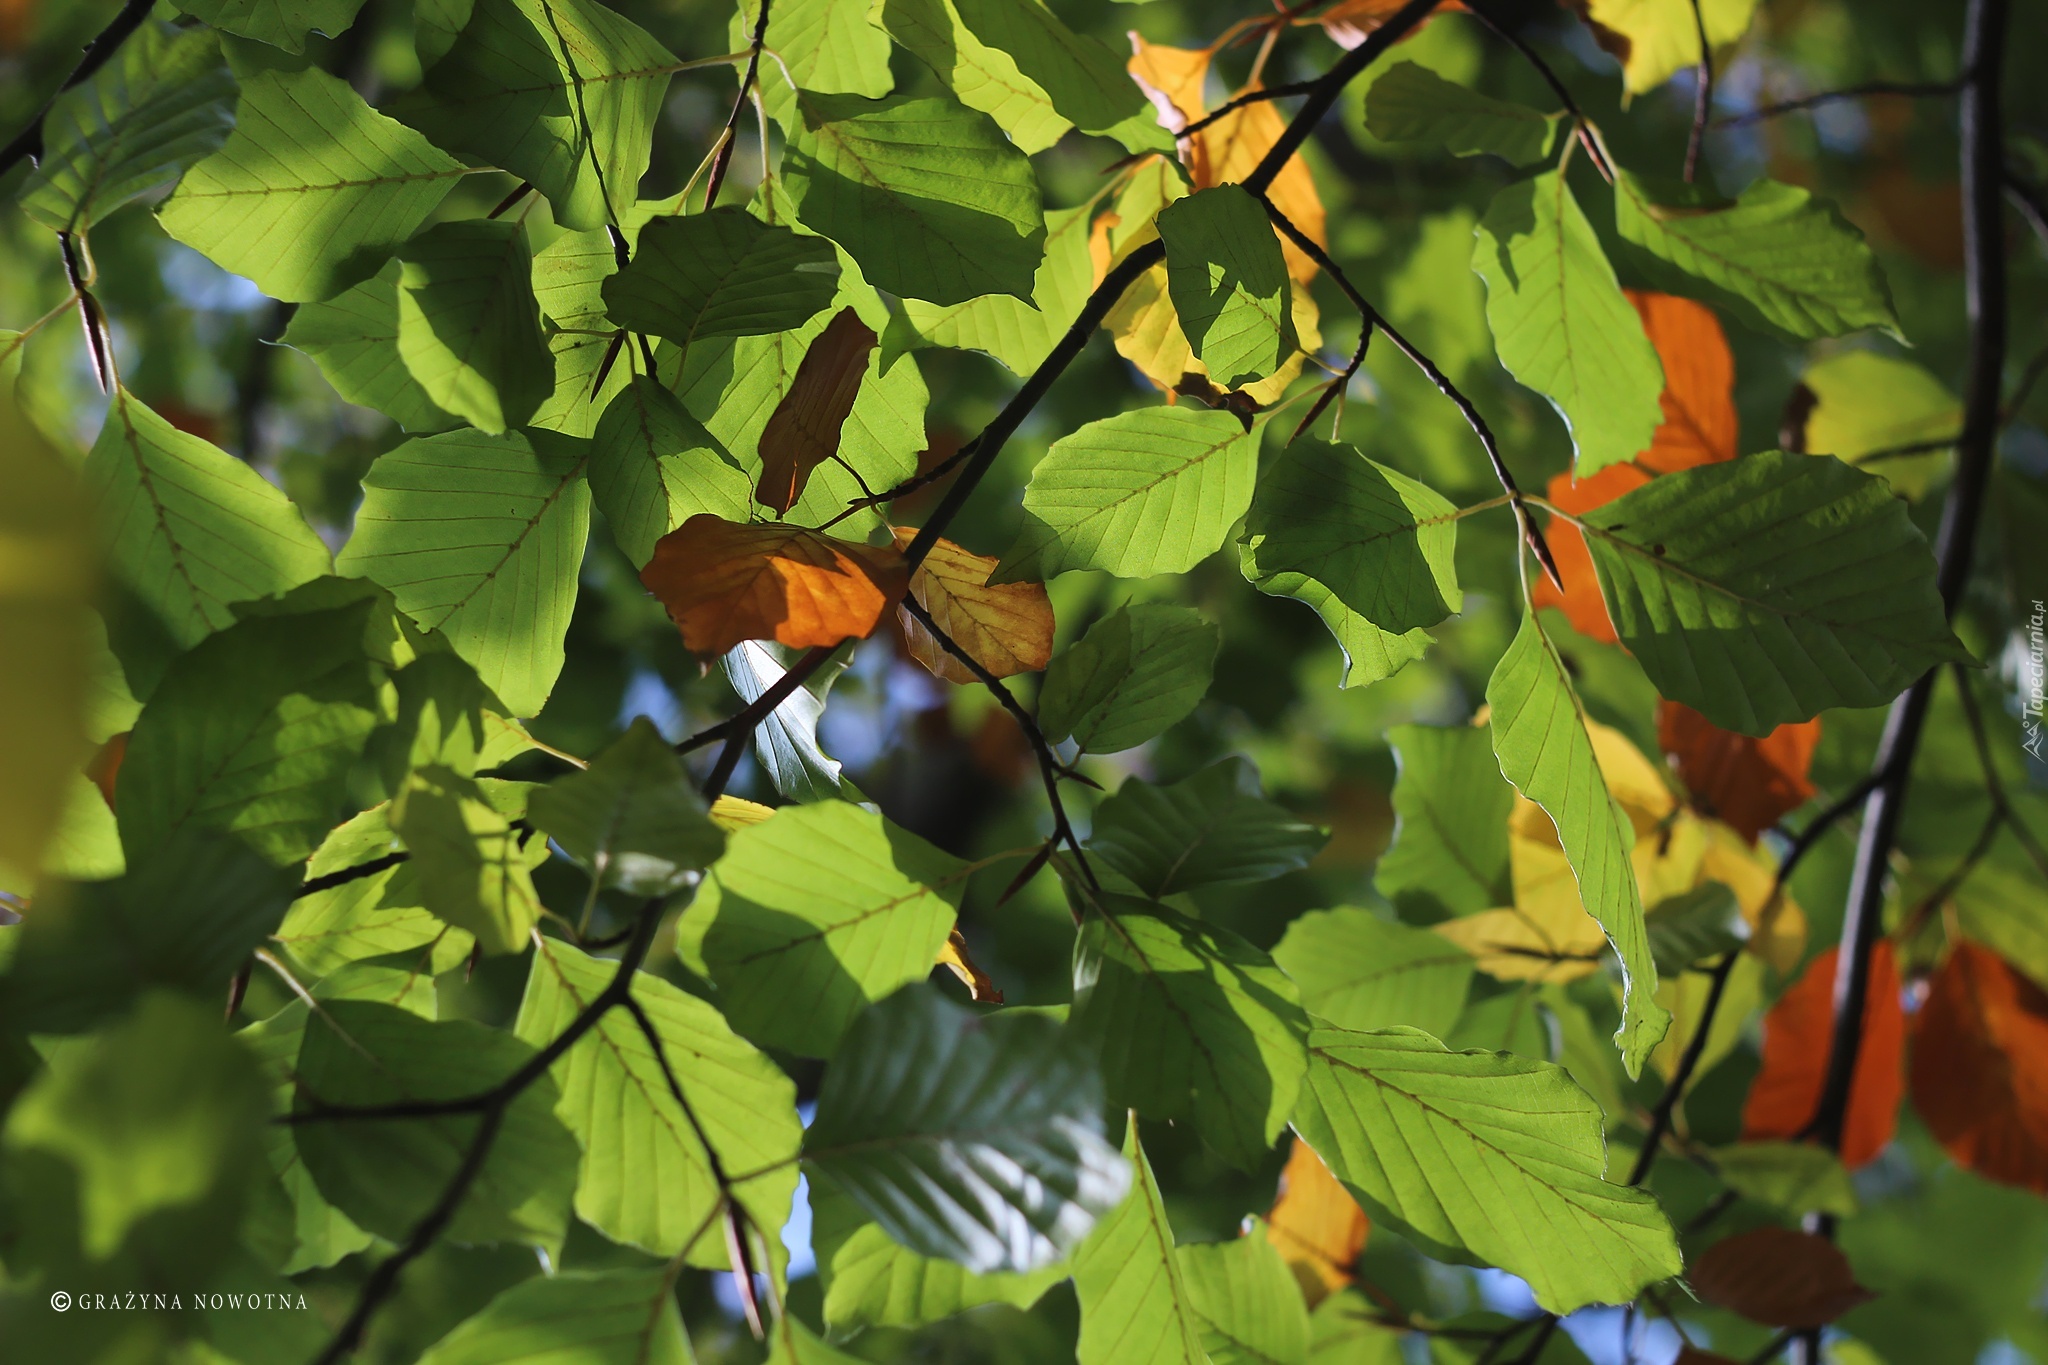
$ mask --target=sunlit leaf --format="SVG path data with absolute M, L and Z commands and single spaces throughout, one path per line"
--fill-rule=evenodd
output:
M 553 370 L 531 285 L 532 262 L 523 227 L 511 221 L 470 220 L 440 224 L 408 242 L 399 252 L 397 349 L 405 367 L 432 403 L 493 435 L 525 423 L 549 387 Z
M 686 347 L 698 338 L 766 334 L 797 328 L 831 303 L 840 271 L 830 243 L 761 221 L 735 206 L 700 214 L 656 218 L 642 229 L 632 262 L 603 282 L 604 309 L 614 323 L 633 332 L 665 337 Z
M 407 952 L 429 963 L 431 972 L 445 971 L 468 957 L 474 943 L 467 931 L 451 926 L 427 910 L 417 865 L 405 861 L 294 900 L 275 936 L 299 967 L 318 978 L 357 960 Z M 390 806 L 381 804 L 354 817 L 330 833 L 306 865 L 307 878 L 325 877 L 390 857 L 402 848 L 390 824 Z M 503 801 L 505 784 L 484 783 L 485 792 Z
M 1255 1228 L 1248 1234 L 1228 1241 L 1180 1246 L 1175 1252 L 1211 1365 L 1306 1365 L 1309 1330 L 1305 1303 L 1287 1264 L 1273 1244 Z
M 809 802 L 829 798 L 841 790 L 841 765 L 822 750 L 817 733 L 830 688 L 849 663 L 851 649 L 843 648 L 767 715 L 754 732 L 754 756 L 778 792 L 798 801 Z M 721 670 L 743 703 L 756 702 L 786 675 L 789 650 L 755 641 L 743 641 L 720 658 Z
M 1847 350 L 1825 357 L 1805 370 L 1799 383 L 1812 400 L 1796 433 L 1796 448 L 1807 453 L 1833 456 L 1884 478 L 1891 486 L 1910 497 L 1919 497 L 1949 461 L 1948 442 L 1962 430 L 1963 410 L 1946 385 L 1919 364 L 1866 350 Z M 1929 446 L 1933 447 L 1901 457 L 1879 454 L 1902 447 Z
M 1763 1021 L 1763 1066 L 1751 1085 L 1741 1120 L 1744 1140 L 1804 1138 L 1818 1107 L 1828 1064 L 1834 1016 L 1834 984 L 1840 950 L 1832 947 L 1814 957 L 1798 980 L 1776 1001 Z M 1861 1041 L 1851 1082 L 1840 1150 L 1842 1159 L 1852 1170 L 1872 1162 L 1891 1140 L 1905 1084 L 1903 1056 L 1906 1032 L 1896 957 L 1888 939 L 1873 946 Z
M 1665 700 L 1658 707 L 1659 742 L 1698 809 L 1726 822 L 1751 841 L 1815 795 L 1808 773 L 1821 733 L 1821 720 L 1779 726 L 1760 739 L 1721 729 L 1689 707 Z
M 1215 382 L 1229 389 L 1273 374 L 1295 348 L 1290 283 L 1278 236 L 1253 197 L 1234 186 L 1219 186 L 1176 201 L 1158 214 L 1157 229 L 1165 244 L 1169 291 L 1183 332 Z
M 513 953 L 522 951 L 541 914 L 541 902 L 531 880 L 531 871 L 549 856 L 545 840 L 515 827 L 475 782 L 444 768 L 429 767 L 415 772 L 393 801 L 390 823 L 411 854 L 422 899 L 434 915 L 474 936 L 482 952 Z
M 689 884 L 694 873 L 714 862 L 726 844 L 722 832 L 711 823 L 704 803 L 672 749 L 645 717 L 637 718 L 620 739 L 592 759 L 589 767 L 566 775 L 532 794 L 528 807 L 529 820 L 600 881 L 637 896 L 667 895 Z
M 788 524 L 739 524 L 701 513 L 659 540 L 641 578 L 666 607 L 688 647 L 699 654 L 720 654 L 746 640 L 772 640 L 794 647 L 828 646 L 870 634 L 907 587 L 908 572 L 898 552 L 841 540 Z
M 607 405 L 593 432 L 588 472 L 592 497 L 622 551 L 637 566 L 646 566 L 661 538 L 695 515 L 709 514 L 730 522 L 744 521 L 753 505 L 748 480 L 721 445 L 667 388 L 651 377 L 636 375 Z
M 1985 1177 L 2041 1194 L 2048 1191 L 2048 1131 L 2041 1100 L 2048 1077 L 2048 994 L 1991 950 L 1961 939 L 1935 974 L 1928 998 L 1914 1018 L 1911 1078 L 1914 1108 L 1955 1162 Z
M 1301 1292 L 1311 1307 L 1353 1280 L 1353 1269 L 1367 1242 L 1370 1224 L 1365 1214 L 1306 1142 L 1293 1138 L 1275 1202 L 1266 1216 L 1263 1232 L 1288 1265 Z
M 1405 1024 L 1443 1037 L 1463 1010 L 1473 970 L 1472 957 L 1461 947 L 1445 943 L 1440 936 L 1354 907 L 1305 913 L 1291 923 L 1272 956 L 1300 988 L 1304 1007 L 1314 1016 L 1357 1031 Z
M 1399 766 L 1391 800 L 1398 820 L 1392 844 L 1374 866 L 1374 886 L 1396 905 L 1418 904 L 1431 912 L 1424 920 L 1509 904 L 1511 894 L 1507 825 L 1515 800 L 1513 789 L 1501 776 L 1486 729 L 1477 726 L 1431 727 L 1411 725 L 1391 728 L 1387 734 Z
M 419 1365 L 503 1365 L 507 1362 L 573 1358 L 579 1365 L 689 1365 L 693 1359 L 676 1304 L 672 1276 L 661 1267 L 604 1271 L 574 1270 L 529 1279 L 512 1286 L 438 1340 L 420 1357 Z
M 1045 358 L 1080 311 L 1092 284 L 1088 243 L 1091 207 L 1050 211 L 1046 216 L 1045 254 L 1034 275 L 1030 304 L 1006 294 L 984 295 L 956 305 L 941 306 L 914 299 L 904 300 L 905 316 L 923 340 L 931 345 L 986 352 L 1018 375 L 1029 375 Z M 904 0 L 888 0 L 892 9 Z M 921 4 L 939 0 L 909 0 Z
M 1156 1177 L 1139 1140 L 1135 1117 L 1128 1127 L 1124 1148 L 1132 1173 L 1130 1190 L 1121 1206 L 1104 1216 L 1073 1259 L 1073 1275 L 1082 1320 L 1075 1359 L 1082 1365 L 1208 1365 L 1197 1317 L 1175 1253 L 1174 1236 Z
M 325 301 L 302 304 L 295 312 L 280 340 L 308 355 L 344 400 L 381 411 L 408 432 L 444 431 L 458 420 L 438 407 L 406 367 L 398 349 L 399 325 L 398 282 L 403 266 L 394 260 L 376 275 Z
M 1031 582 L 989 583 L 999 564 L 994 557 L 975 555 L 941 536 L 910 579 L 909 594 L 947 636 L 992 675 L 1001 678 L 1044 669 L 1051 658 L 1055 621 L 1045 585 Z M 940 678 L 966 685 L 979 680 L 973 670 L 945 651 L 923 624 L 904 610 L 901 617 L 906 643 L 913 657 Z M 898 550 L 905 550 L 918 532 L 901 526 L 894 531 Z
M 1073 125 L 1058 113 L 1043 87 L 1019 70 L 1015 57 L 978 39 L 949 0 L 885 0 L 875 8 L 875 21 L 899 45 L 922 59 L 967 107 L 989 114 L 1020 150 L 1032 155 L 1053 145 Z
M 1622 61 L 1627 91 L 1642 94 L 1662 84 L 1679 70 L 1696 66 L 1701 58 L 1699 34 L 1703 25 L 1709 43 L 1717 48 L 1736 42 L 1747 30 L 1760 0 L 1701 0 L 1696 11 L 1689 0 L 1576 0 L 1575 7 L 1602 46 Z
M 1557 131 L 1558 116 L 1544 114 L 1526 105 L 1495 99 L 1449 81 L 1413 62 L 1398 62 L 1376 75 L 1366 95 L 1366 126 L 1373 136 L 1387 141 L 1420 141 L 1438 144 L 1457 155 L 1495 154 L 1518 166 L 1536 161 L 1549 154 Z

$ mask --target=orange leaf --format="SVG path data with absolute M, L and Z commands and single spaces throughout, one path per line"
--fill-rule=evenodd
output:
M 1730 460 L 1737 454 L 1738 420 L 1733 400 L 1734 363 L 1723 329 L 1712 310 L 1697 302 L 1671 295 L 1631 290 L 1625 292 L 1643 320 L 1645 329 L 1663 364 L 1666 385 L 1660 397 L 1664 420 L 1654 434 L 1651 447 L 1634 458 L 1637 463 L 1657 473 L 1668 473 L 1708 463 Z
M 940 537 L 911 579 L 908 591 L 945 634 L 997 678 L 1044 669 L 1051 656 L 1055 620 L 1044 584 L 1029 581 L 992 586 L 987 582 L 1000 560 L 978 555 Z M 943 649 L 922 623 L 903 610 L 901 622 L 911 656 L 937 676 L 960 684 L 978 681 L 971 669 Z M 906 550 L 918 531 L 901 526 L 894 529 L 897 549 Z
M 1821 719 L 1780 726 L 1761 739 L 1723 730 L 1686 705 L 1661 700 L 1658 713 L 1659 745 L 1675 761 L 1678 774 L 1690 792 L 1697 810 L 1726 822 L 1752 842 L 1787 812 L 1797 809 L 1816 793 L 1807 775 L 1821 732 Z
M 642 582 L 662 601 L 689 649 L 700 654 L 721 654 L 748 639 L 771 639 L 791 647 L 828 646 L 869 635 L 906 589 L 908 572 L 899 551 L 831 538 L 811 529 L 777 524 L 742 524 L 699 513 L 657 542 L 654 555 L 641 574 Z
M 1815 957 L 1799 980 L 1776 1001 L 1764 1020 L 1763 1065 L 1749 1092 L 1743 1115 L 1744 1140 L 1792 1139 L 1802 1136 L 1817 1109 L 1827 1066 L 1834 1012 L 1833 991 L 1839 949 L 1831 948 Z M 1840 1157 L 1852 1169 L 1873 1161 L 1891 1139 L 1904 1084 L 1903 1057 L 1905 1026 L 1896 960 L 1889 940 L 1874 945 L 1861 1045 L 1853 1080 Z
M 1553 517 L 1544 530 L 1565 586 L 1562 593 L 1545 577 L 1537 579 L 1532 595 L 1535 607 L 1561 607 L 1579 633 L 1608 644 L 1619 640 L 1609 619 L 1589 552 L 1578 529 L 1562 519 Z M 1554 475 L 1545 489 L 1550 502 L 1567 512 L 1584 512 L 1600 506 L 1648 482 L 1651 476 L 1632 464 L 1616 464 L 1580 481 L 1567 474 Z
M 965 938 L 956 926 L 950 932 L 947 942 L 940 947 L 937 962 L 968 987 L 972 1000 L 979 1003 L 1004 1004 L 1004 995 L 989 976 L 971 959 Z
M 1803 1329 L 1824 1326 L 1874 1295 L 1857 1283 L 1846 1256 L 1829 1240 L 1820 1236 L 1776 1226 L 1764 1226 L 1719 1241 L 1693 1262 L 1687 1278 L 1700 1299 L 1768 1326 Z
M 756 491 L 757 501 L 778 512 L 786 512 L 798 501 L 813 469 L 837 454 L 843 426 L 856 401 L 872 350 L 879 340 L 851 308 L 843 308 L 809 346 L 789 387 L 763 428 L 757 448 L 763 464 Z
M 2048 994 L 1989 949 L 1961 940 L 1933 979 L 1929 995 L 1915 1021 L 1911 1079 L 1914 1104 L 1932 1133 L 1957 1163 L 1985 1177 L 2048 1196 Z
M 1137 32 L 1129 33 L 1134 52 L 1126 68 L 1154 106 L 1161 125 L 1174 134 L 1201 117 L 1206 109 L 1203 90 L 1213 53 L 1212 49 L 1185 49 L 1145 41 Z
M 122 732 L 109 738 L 87 764 L 85 774 L 98 788 L 110 809 L 115 807 L 118 778 L 131 732 Z
M 1307 1143 L 1295 1138 L 1281 1178 L 1277 1198 L 1267 1216 L 1267 1236 L 1291 1266 L 1311 1306 L 1352 1281 L 1351 1269 L 1367 1242 L 1370 1225 L 1365 1213 Z

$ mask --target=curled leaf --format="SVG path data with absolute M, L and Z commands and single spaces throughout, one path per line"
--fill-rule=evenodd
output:
M 937 540 L 910 580 L 909 593 L 948 637 L 997 678 L 1042 670 L 1051 658 L 1055 620 L 1044 584 L 1030 581 L 991 585 L 988 581 L 1000 561 L 994 557 L 976 555 L 944 537 Z M 973 671 L 940 646 L 935 636 L 907 611 L 902 611 L 902 624 L 911 655 L 938 677 L 960 684 L 978 681 Z M 896 549 L 905 551 L 918 532 L 913 528 L 900 527 L 895 528 Z
M 756 491 L 758 501 L 782 514 L 797 503 L 813 470 L 838 454 L 842 428 L 854 405 L 878 336 L 849 308 L 842 309 L 810 344 L 788 391 L 781 398 L 762 431 L 757 449 L 763 464 Z
M 721 654 L 746 640 L 773 640 L 792 647 L 828 646 L 869 635 L 905 590 L 909 574 L 898 551 L 833 538 L 807 528 L 774 524 L 739 524 L 701 513 L 660 539 L 640 578 L 664 605 L 690 650 L 703 655 Z
M 1700 1299 L 1772 1327 L 1804 1329 L 1820 1327 L 1875 1296 L 1857 1282 L 1845 1255 L 1825 1237 L 1776 1226 L 1764 1226 L 1719 1241 L 1693 1262 L 1688 1279 Z

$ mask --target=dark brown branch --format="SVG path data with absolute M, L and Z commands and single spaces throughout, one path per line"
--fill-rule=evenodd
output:
M 1855 86 L 1810 95 L 1757 109 L 1744 114 L 1713 120 L 1709 126 L 1715 131 L 1746 126 L 1785 115 L 1841 101 L 1877 97 L 1934 98 L 1957 94 L 1962 88 L 1962 81 L 1938 82 L 1909 82 L 1875 81 Z
M 1572 121 L 1576 135 L 1604 178 L 1611 183 L 1615 178 L 1614 169 L 1605 152 L 1589 131 L 1590 122 L 1583 110 L 1555 72 L 1528 42 L 1483 11 L 1475 4 L 1468 4 L 1468 11 L 1500 39 L 1515 49 L 1545 81 Z
M 1687 184 L 1695 181 L 1711 111 L 1714 77 L 1711 48 L 1703 16 L 1702 0 L 1691 0 L 1691 9 L 1700 50 L 1697 74 L 1694 117 L 1689 136 L 1682 178 Z
M 58 89 L 58 96 L 91 77 L 147 19 L 154 6 L 154 0 L 128 0 L 115 17 L 85 48 L 80 61 Z M 43 123 L 56 99 L 54 94 L 36 113 L 30 123 L 0 151 L 0 176 L 4 176 L 24 159 L 41 157 L 43 149 Z
M 1192 137 L 1227 116 L 1253 104 L 1284 98 L 1307 94 L 1315 87 L 1316 81 L 1310 80 L 1293 82 L 1242 93 L 1175 133 L 1177 139 Z
M 771 0 L 760 0 L 760 6 L 749 42 L 749 58 L 731 111 L 721 133 L 708 176 L 703 207 L 707 212 L 715 205 L 733 155 L 739 123 L 757 79 L 770 16 Z
M 370 877 L 409 860 L 410 853 L 401 849 L 369 861 L 306 880 L 293 893 L 292 899 L 296 900 Z

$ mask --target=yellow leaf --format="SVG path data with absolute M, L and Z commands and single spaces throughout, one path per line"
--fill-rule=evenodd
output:
M 940 947 L 937 957 L 937 964 L 946 968 L 969 989 L 971 998 L 978 1003 L 1004 1004 L 1004 995 L 989 976 L 971 958 L 964 936 L 956 925 L 950 932 L 947 941 Z
M 940 537 L 911 579 L 909 593 L 945 634 L 997 678 L 1042 670 L 1051 658 L 1055 620 L 1044 584 L 1026 581 L 992 586 L 988 581 L 1000 560 L 974 554 L 951 541 Z M 926 628 L 906 610 L 902 612 L 902 624 L 911 655 L 938 677 L 963 684 L 979 681 L 971 669 L 944 650 Z M 894 529 L 898 550 L 906 550 L 918 531 L 901 527 Z
M 1129 35 L 1134 52 L 1126 67 L 1153 105 L 1161 125 L 1174 134 L 1201 116 L 1206 108 L 1203 90 L 1212 57 L 1212 49 L 1186 49 L 1148 42 L 1134 32 Z
M 1601 46 L 1622 61 L 1627 92 L 1640 95 L 1659 86 L 1679 70 L 1697 66 L 1701 54 L 1692 0 L 1570 0 Z M 1699 20 L 1704 23 L 1709 42 L 1718 49 L 1737 41 L 1747 30 L 1759 0 L 1700 0 Z
M 1697 881 L 1720 881 L 1734 891 L 1740 910 L 1751 931 L 1748 950 L 1782 975 L 1789 975 L 1805 956 L 1807 921 L 1800 906 L 1787 894 L 1773 907 L 1770 900 L 1777 872 L 1735 829 L 1719 821 L 1702 821 L 1705 842 Z
M 1351 1270 L 1367 1241 L 1370 1227 L 1366 1214 L 1308 1144 L 1295 1137 L 1280 1182 L 1279 1191 L 1265 1222 L 1265 1235 L 1291 1267 L 1310 1307 L 1353 1281 Z
M 758 803 L 728 795 L 721 795 L 712 804 L 709 810 L 711 820 L 728 833 L 761 823 L 776 814 L 774 808 Z

